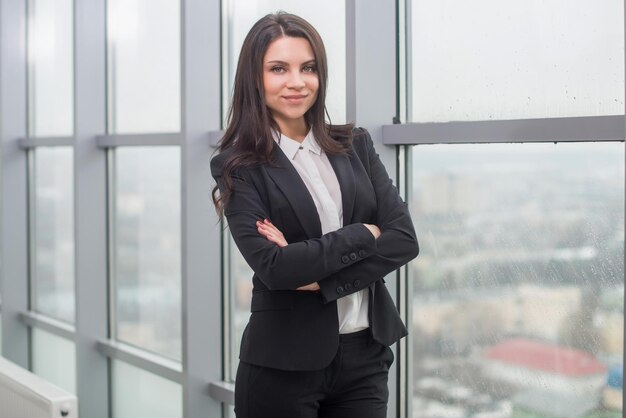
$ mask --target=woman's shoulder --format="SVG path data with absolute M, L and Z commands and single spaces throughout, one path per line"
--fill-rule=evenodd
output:
M 356 126 L 352 129 L 353 140 L 364 140 L 365 138 L 369 138 L 369 132 L 364 127 Z
M 367 152 L 367 149 L 372 147 L 372 141 L 371 137 L 369 133 L 366 128 L 360 127 L 354 127 L 352 131 L 352 147 L 357 151 L 363 151 Z
M 210 164 L 211 173 L 213 177 L 220 177 L 227 169 L 233 175 L 242 177 L 248 173 L 254 172 L 264 164 L 254 160 L 249 154 L 243 154 L 232 147 L 230 147 L 212 156 Z
M 227 149 L 212 156 L 210 163 L 211 173 L 214 177 L 217 175 L 221 175 L 225 164 L 233 154 L 231 149 Z
M 336 141 L 348 145 L 352 145 L 355 141 L 357 145 L 362 143 L 367 142 L 370 137 L 368 132 L 365 128 L 357 126 L 353 124 L 347 124 L 343 125 L 329 125 L 329 133 L 332 138 Z

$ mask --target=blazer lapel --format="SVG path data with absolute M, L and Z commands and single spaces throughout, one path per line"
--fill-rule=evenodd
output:
M 356 194 L 356 189 L 354 173 L 350 161 L 350 157 L 347 155 L 339 155 L 327 154 L 329 160 L 335 172 L 340 186 L 342 197 L 343 221 L 344 226 L 351 223 Z
M 278 146 L 274 146 L 272 153 L 277 164 L 276 166 L 266 166 L 266 171 L 288 200 L 295 214 L 309 237 L 320 237 L 322 234 L 321 225 L 315 204 L 306 186 L 298 173 L 289 160 Z

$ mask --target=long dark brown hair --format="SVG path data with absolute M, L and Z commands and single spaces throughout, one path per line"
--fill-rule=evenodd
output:
M 236 72 L 232 99 L 228 114 L 228 124 L 225 134 L 219 143 L 219 153 L 231 150 L 224 163 L 222 175 L 224 187 L 220 192 L 217 185 L 212 192 L 213 202 L 219 215 L 222 216 L 224 208 L 232 192 L 232 174 L 235 169 L 242 166 L 251 166 L 262 163 L 273 164 L 271 154 L 275 144 L 272 131 L 281 132 L 266 105 L 263 84 L 263 59 L 270 44 L 275 40 L 284 36 L 303 38 L 309 41 L 314 54 L 319 84 L 316 101 L 305 114 L 305 120 L 319 145 L 327 153 L 334 154 L 345 153 L 350 146 L 353 124 L 341 125 L 332 125 L 324 119 L 327 114 L 325 103 L 328 74 L 327 59 L 323 41 L 314 27 L 305 20 L 295 15 L 283 12 L 278 12 L 265 16 L 255 23 L 247 35 L 242 46 Z

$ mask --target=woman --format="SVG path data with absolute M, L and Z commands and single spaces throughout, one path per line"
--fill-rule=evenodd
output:
M 239 418 L 341 417 L 346 418 L 386 417 L 388 395 L 387 375 L 394 356 L 388 347 L 407 333 L 382 278 L 418 255 L 418 246 L 409 213 L 374 150 L 370 136 L 365 130 L 327 124 L 324 119 L 327 76 L 326 54 L 320 36 L 310 24 L 299 17 L 281 12 L 263 17 L 252 28 L 243 43 L 236 74 L 228 127 L 220 145 L 220 153 L 211 160 L 211 171 L 218 184 L 212 194 L 218 212 L 226 217 L 235 243 L 254 272 L 250 322 L 243 333 L 235 392 L 235 411 Z

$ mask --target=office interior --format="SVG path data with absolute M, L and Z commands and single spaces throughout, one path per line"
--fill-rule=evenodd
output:
M 234 382 L 241 334 L 250 314 L 251 272 L 213 208 L 209 164 L 224 130 L 239 47 L 252 24 L 265 14 L 282 10 L 302 16 L 317 28 L 325 43 L 329 63 L 328 112 L 331 123 L 354 123 L 369 130 L 380 157 L 411 212 L 421 250 L 419 257 L 385 279 L 410 334 L 393 346 L 395 360 L 390 373 L 389 418 L 618 418 L 623 414 L 624 325 L 625 108 L 625 1 L 541 0 L 437 0 L 0 0 L 0 348 L 2 356 L 78 397 L 81 418 L 172 418 L 233 417 Z

